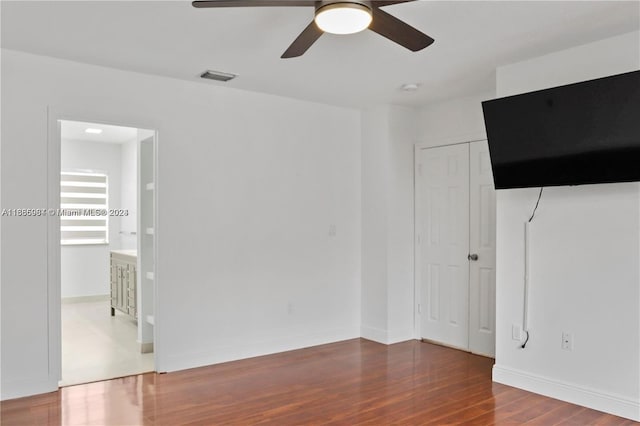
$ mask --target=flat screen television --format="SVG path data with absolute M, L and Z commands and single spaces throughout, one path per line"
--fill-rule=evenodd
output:
M 640 70 L 608 77 L 482 102 L 495 186 L 498 189 L 640 181 Z

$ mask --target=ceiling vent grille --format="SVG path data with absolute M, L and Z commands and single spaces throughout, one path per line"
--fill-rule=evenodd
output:
M 237 77 L 237 75 L 228 73 L 221 72 L 217 71 L 208 70 L 206 71 L 200 75 L 201 78 L 225 82 L 229 81 Z

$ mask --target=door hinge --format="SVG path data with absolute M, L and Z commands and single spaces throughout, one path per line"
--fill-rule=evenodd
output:
M 421 304 L 418 304 L 417 306 L 417 310 L 418 314 L 421 314 Z

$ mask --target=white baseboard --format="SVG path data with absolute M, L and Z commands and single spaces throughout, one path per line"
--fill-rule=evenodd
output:
M 156 372 L 170 372 L 216 364 L 278 353 L 359 338 L 358 329 L 354 328 L 335 329 L 300 335 L 295 334 L 262 340 L 230 339 L 218 342 L 215 347 L 210 350 L 198 353 L 190 352 L 169 355 L 165 358 L 156 356 Z
M 556 399 L 586 407 L 636 421 L 640 421 L 640 401 L 625 397 L 582 387 L 576 385 L 511 368 L 494 365 L 493 370 L 493 381 Z
M 407 329 L 403 330 L 393 330 L 388 333 L 387 344 L 392 344 L 399 343 L 411 340 L 415 340 L 414 333 L 413 329 Z
M 383 330 L 378 328 L 361 325 L 361 337 L 365 339 L 373 341 L 384 344 L 387 344 L 387 334 L 386 330 Z
M 81 296 L 77 297 L 66 297 L 61 299 L 62 304 L 84 303 L 88 303 L 106 301 L 110 300 L 110 294 L 104 295 Z
M 388 345 L 415 339 L 414 332 L 412 329 L 388 331 L 373 327 L 361 326 L 361 337 L 369 340 Z

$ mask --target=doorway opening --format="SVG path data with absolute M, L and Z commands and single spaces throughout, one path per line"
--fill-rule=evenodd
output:
M 495 357 L 495 267 L 496 199 L 487 143 L 484 139 L 465 143 L 436 147 L 416 147 L 415 208 L 415 281 L 417 324 L 419 336 L 424 340 L 491 357 Z
M 155 238 L 155 131 L 137 128 L 89 122 L 58 120 L 60 148 L 60 202 L 58 212 L 60 244 L 61 368 L 59 385 L 64 386 L 110 379 L 155 371 L 154 337 L 155 333 Z

